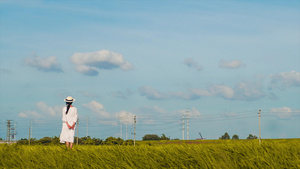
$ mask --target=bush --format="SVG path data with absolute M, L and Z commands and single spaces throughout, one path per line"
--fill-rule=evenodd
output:
M 228 133 L 227 132 L 218 139 L 226 139 L 224 140 L 229 139 L 230 139 L 230 137 Z
M 250 134 L 249 135 L 247 138 L 248 139 L 257 139 L 258 137 L 254 135 Z
M 106 138 L 106 140 L 104 142 L 105 145 L 122 145 L 124 141 L 124 140 L 118 137 L 118 138 L 113 137 L 110 137 Z
M 154 134 L 147 134 L 141 139 L 146 140 L 160 140 L 160 137 L 158 135 Z

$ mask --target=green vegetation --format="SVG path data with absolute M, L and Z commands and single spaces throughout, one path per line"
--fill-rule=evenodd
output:
M 128 140 L 124 141 L 124 140 L 120 138 L 110 137 L 106 138 L 104 141 L 98 138 L 92 138 L 88 136 L 89 137 L 82 137 L 78 139 L 78 144 L 81 145 L 133 145 L 134 140 Z M 55 136 L 56 137 L 45 137 L 38 140 L 34 138 L 31 138 L 30 141 L 30 145 L 60 145 L 60 142 L 59 137 Z M 29 145 L 29 140 L 25 138 L 20 139 L 22 140 L 17 141 L 17 144 L 20 145 Z M 74 139 L 75 144 L 77 144 L 77 138 Z
M 87 145 L 77 145 L 71 150 L 66 149 L 65 145 L 51 145 L 47 146 L 41 145 L 33 145 L 33 146 L 14 144 L 15 145 L 0 145 L 0 168 L 300 168 L 300 139 L 263 140 L 261 145 L 258 145 L 258 140 L 235 140 L 190 140 L 189 141 L 175 140 L 145 141 L 138 141 L 136 146 L 127 146 L 115 144 L 114 146 L 102 145 L 103 146 Z
M 145 142 L 145 140 L 170 140 L 170 138 L 165 136 L 165 134 L 161 134 L 163 135 L 160 137 L 158 135 L 154 134 L 147 134 L 142 138 Z

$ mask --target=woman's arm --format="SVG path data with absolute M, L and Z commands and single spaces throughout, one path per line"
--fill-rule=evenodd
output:
M 77 109 L 75 106 L 74 110 L 73 123 L 71 127 L 70 125 L 71 129 L 73 129 L 75 128 L 76 121 L 77 123 L 78 117 Z

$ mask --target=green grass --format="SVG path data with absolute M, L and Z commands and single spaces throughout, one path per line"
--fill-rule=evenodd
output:
M 262 145 L 258 145 L 258 140 L 254 140 L 250 141 L 246 140 L 207 140 L 187 141 L 183 142 L 179 140 L 177 141 L 149 141 L 137 142 L 138 146 L 74 146 L 73 150 L 67 150 L 64 145 L 58 146 L 46 146 L 38 145 L 34 146 L 4 145 L 0 145 L 0 168 L 300 168 L 300 139 L 286 139 L 284 140 L 263 140 Z

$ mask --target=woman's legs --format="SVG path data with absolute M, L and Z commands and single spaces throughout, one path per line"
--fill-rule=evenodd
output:
M 69 146 L 71 150 L 73 146 L 73 143 L 71 142 L 66 142 L 66 147 L 69 148 Z

